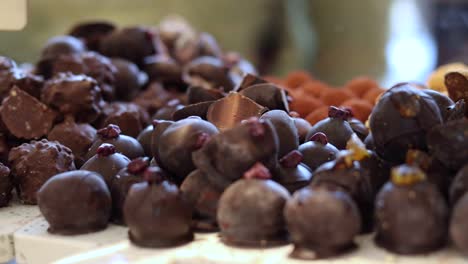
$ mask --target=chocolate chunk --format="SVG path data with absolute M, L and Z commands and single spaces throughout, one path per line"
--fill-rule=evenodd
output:
M 188 104 L 192 104 L 209 101 L 212 101 L 220 99 L 224 96 L 222 92 L 220 90 L 212 89 L 206 89 L 202 87 L 194 86 L 190 86 L 187 91 L 187 99 Z
M 263 84 L 257 84 L 244 89 L 239 92 L 243 95 L 251 99 L 257 103 L 271 110 L 277 109 L 279 110 L 283 110 L 287 112 L 289 111 L 289 108 L 285 90 L 275 85 L 268 83 Z

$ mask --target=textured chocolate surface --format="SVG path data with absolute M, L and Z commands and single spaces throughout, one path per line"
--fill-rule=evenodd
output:
M 108 104 L 103 108 L 100 127 L 105 127 L 110 124 L 113 124 L 119 126 L 123 134 L 133 137 L 137 137 L 141 131 L 149 122 L 149 117 L 146 112 L 137 105 L 133 103 L 113 102 L 115 103 Z
M 12 178 L 10 175 L 10 169 L 2 163 L 0 163 L 0 208 L 3 207 L 8 206 L 9 203 L 12 198 L 13 182 Z

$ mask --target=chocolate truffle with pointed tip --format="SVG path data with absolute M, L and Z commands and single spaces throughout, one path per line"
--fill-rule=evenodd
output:
M 370 125 L 377 154 L 386 160 L 394 162 L 404 162 L 406 154 L 409 148 L 423 150 L 427 150 L 426 135 L 431 128 L 442 123 L 442 116 L 439 108 L 433 98 L 420 90 L 408 84 L 404 83 L 395 86 L 386 91 L 381 97 L 371 114 L 370 121 Z
M 62 55 L 73 54 L 77 54 L 85 51 L 86 49 L 84 43 L 76 37 L 65 35 L 61 36 L 56 36 L 49 39 L 43 48 L 41 54 L 41 58 L 46 59 L 51 59 L 56 58 Z
M 207 116 L 207 120 L 214 124 L 220 131 L 225 131 L 234 127 L 242 121 L 251 117 L 260 117 L 267 109 L 248 98 L 240 94 L 235 92 L 230 92 L 227 96 L 212 103 L 208 109 Z
M 63 123 L 58 124 L 54 126 L 47 136 L 48 140 L 53 141 L 57 141 L 67 147 L 70 148 L 74 156 L 75 166 L 80 167 L 85 161 L 85 156 L 96 137 L 96 129 L 86 123 L 76 123 L 72 117 L 68 116 Z
M 303 156 L 302 162 L 306 165 L 313 171 L 314 171 L 321 165 L 327 162 L 334 160 L 339 151 L 336 147 L 329 143 L 326 135 L 321 132 L 317 132 L 310 137 L 308 141 L 300 145 L 298 149 Z
M 467 163 L 468 159 L 468 119 L 462 118 L 463 119 L 453 120 L 442 125 L 434 126 L 427 135 L 427 142 L 430 152 L 435 158 L 439 160 L 447 167 L 453 170 L 457 171 Z
M 89 149 L 85 157 L 86 160 L 89 160 L 92 156 L 96 154 L 97 149 L 100 145 L 104 143 L 108 143 L 112 144 L 115 148 L 117 152 L 122 154 L 130 159 L 133 159 L 144 156 L 144 151 L 141 145 L 136 139 L 126 135 L 121 134 L 121 130 L 117 125 L 109 124 L 104 128 L 97 130 L 97 136 L 95 140 Z
M 312 186 L 297 191 L 287 203 L 284 210 L 284 215 L 290 236 L 290 240 L 294 243 L 294 249 L 290 257 L 301 259 L 321 259 L 336 256 L 344 253 L 356 247 L 354 239 L 359 233 L 361 229 L 361 217 L 357 206 L 351 197 L 339 187 L 334 188 L 331 186 Z
M 352 128 L 348 122 L 348 119 L 352 117 L 352 115 L 350 111 L 346 109 L 343 109 L 332 106 L 330 106 L 328 115 L 329 117 L 316 123 L 309 132 L 307 136 L 308 139 L 317 132 L 321 132 L 327 135 L 328 141 L 338 149 L 345 149 L 346 143 L 354 132 Z
M 216 218 L 219 199 L 223 191 L 223 190 L 214 186 L 200 170 L 195 170 L 189 174 L 181 184 L 180 189 L 189 204 L 194 208 L 193 217 L 193 225 L 196 230 L 207 232 L 218 231 L 218 227 Z
M 279 149 L 278 156 L 280 158 L 294 150 L 298 149 L 299 143 L 298 132 L 293 119 L 285 111 L 281 110 L 272 110 L 263 114 L 260 118 L 260 120 L 269 120 L 274 127 L 278 136 L 279 142 Z
M 114 31 L 116 27 L 113 23 L 106 21 L 89 21 L 74 25 L 70 30 L 69 35 L 82 39 L 88 49 L 91 50 L 98 51 L 102 38 L 107 35 Z
M 468 194 L 464 193 L 460 198 L 455 204 L 452 211 L 449 228 L 449 232 L 451 240 L 455 245 L 465 256 L 468 252 L 468 227 L 466 224 L 466 220 L 468 216 Z
M 111 198 L 110 193 L 105 183 L 97 173 L 83 170 L 75 170 L 58 174 L 47 181 L 38 192 L 38 203 L 41 213 L 49 224 L 48 232 L 55 234 L 66 235 L 75 235 L 96 232 L 106 228 L 107 226 L 111 211 Z
M 3 207 L 8 206 L 9 203 L 12 198 L 13 182 L 13 180 L 10 174 L 10 169 L 2 163 L 0 163 L 0 208 Z
M 286 242 L 287 233 L 283 213 L 283 209 L 287 201 L 290 197 L 289 192 L 279 184 L 271 180 L 271 176 L 269 170 L 259 162 L 243 173 L 244 179 L 238 180 L 227 188 L 221 196 L 218 207 L 217 218 L 220 229 L 221 240 L 228 245 L 240 246 L 259 247 L 281 245 Z
M 175 122 L 166 128 L 159 138 L 157 151 L 158 163 L 162 168 L 170 174 L 171 180 L 178 184 L 182 183 L 186 176 L 196 168 L 192 160 L 192 152 L 193 152 L 199 149 L 213 136 L 218 133 L 217 128 L 209 122 L 196 118 L 188 118 Z
M 3 100 L 0 110 L 1 119 L 8 130 L 14 137 L 25 139 L 36 139 L 46 135 L 52 127 L 57 115 L 56 113 L 40 101 L 18 88 L 15 87 L 9 91 L 9 96 Z
M 24 204 L 37 204 L 36 193 L 47 180 L 57 174 L 75 169 L 72 151 L 68 148 L 55 141 L 48 141 L 43 139 L 39 141 L 33 141 L 26 143 L 12 149 L 9 154 L 9 161 L 11 165 L 11 173 L 18 188 L 20 198 Z
M 110 182 L 109 187 L 111 193 L 112 201 L 112 211 L 111 220 L 115 223 L 120 224 L 124 224 L 123 213 L 123 206 L 129 190 L 133 184 L 143 182 L 144 178 L 143 176 L 144 172 L 150 165 L 149 158 L 138 158 L 131 161 L 114 176 Z
M 76 75 L 69 73 L 61 73 L 46 83 L 42 92 L 41 100 L 52 108 L 57 110 L 64 115 L 72 115 L 77 122 L 92 122 L 97 118 L 101 111 L 101 105 L 103 104 L 101 90 L 97 83 L 93 78 L 83 75 Z
M 187 243 L 193 240 L 193 234 L 191 228 L 192 209 L 184 199 L 182 194 L 178 189 L 176 185 L 164 180 L 161 170 L 157 167 L 150 167 L 145 170 L 144 174 L 145 182 L 133 184 L 128 193 L 124 205 L 124 218 L 129 228 L 129 238 L 132 243 L 141 247 L 171 247 Z
M 203 56 L 193 60 L 184 67 L 183 72 L 183 80 L 189 85 L 194 86 L 198 86 L 202 87 L 206 89 L 215 89 L 222 88 L 225 92 L 229 92 L 234 88 L 234 84 L 232 80 L 228 74 L 229 69 L 224 63 L 221 59 L 215 57 L 207 56 Z
M 274 172 L 275 180 L 288 190 L 292 194 L 297 190 L 302 188 L 306 186 L 310 183 L 312 177 L 312 173 L 306 165 L 302 164 L 303 156 L 298 150 L 294 150 L 284 156 L 279 160 L 279 164 L 278 169 Z
M 118 58 L 114 58 L 110 60 L 114 66 L 116 70 L 114 75 L 115 79 L 114 85 L 115 91 L 115 95 L 118 100 L 129 101 L 135 98 L 140 90 L 147 81 L 148 79 L 147 75 L 139 70 L 137 66 L 133 63 L 124 59 Z
M 397 254 L 423 254 L 432 252 L 444 246 L 447 238 L 448 220 L 448 210 L 443 197 L 435 186 L 425 180 L 425 174 L 418 168 L 405 165 L 392 168 L 391 181 L 386 183 L 377 196 L 375 203 L 375 223 L 376 233 L 375 240 L 377 245 Z
M 276 133 L 271 123 L 267 120 L 260 120 L 257 118 L 251 118 L 229 130 L 225 131 L 213 136 L 200 150 L 196 151 L 192 154 L 193 161 L 197 168 L 203 172 L 211 183 L 220 189 L 224 189 L 233 182 L 241 178 L 243 174 L 259 161 L 272 172 L 277 168 L 279 143 Z M 228 160 L 224 157 L 230 157 Z
M 106 105 L 103 109 L 101 118 L 102 120 L 100 127 L 104 127 L 110 124 L 118 125 L 123 134 L 136 138 L 141 131 L 149 122 L 149 117 L 146 112 L 137 105 L 133 103 L 115 102 Z
M 108 186 L 110 186 L 112 180 L 119 171 L 124 168 L 129 164 L 130 160 L 125 156 L 121 154 L 116 152 L 116 149 L 114 145 L 107 143 L 103 143 L 96 149 L 96 154 L 83 164 L 83 166 L 79 169 L 86 170 L 96 172 L 102 176 Z
M 271 110 L 275 110 L 275 109 L 287 111 L 288 113 L 289 109 L 286 93 L 285 90 L 273 84 L 269 83 L 265 83 L 263 84 L 256 84 L 244 89 L 240 91 L 241 94 L 249 98 L 259 104 Z
M 468 192 L 468 164 L 467 164 L 458 171 L 450 186 L 449 193 L 449 199 L 450 203 L 453 207 L 456 203 L 464 194 Z

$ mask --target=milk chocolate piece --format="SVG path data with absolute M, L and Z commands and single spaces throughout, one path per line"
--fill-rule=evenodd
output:
M 2 163 L 0 163 L 0 208 L 3 207 L 8 206 L 9 203 L 12 198 L 13 182 L 12 178 L 10 175 L 10 169 Z
M 11 150 L 9 154 L 9 161 L 11 165 L 11 172 L 15 182 L 18 186 L 21 201 L 26 204 L 37 204 L 36 193 L 47 180 L 57 174 L 76 169 L 73 161 L 74 157 L 70 149 L 55 141 L 48 141 L 43 139 L 39 141 L 32 141 L 29 143 L 25 143 Z
M 9 95 L 3 102 L 1 106 L 0 113 L 2 120 L 9 132 L 17 138 L 30 139 L 36 139 L 46 135 L 52 127 L 56 116 L 55 112 L 35 98 L 18 88 L 14 87 L 10 91 Z
M 61 235 L 75 235 L 96 232 L 106 228 L 109 220 L 111 209 L 111 197 L 108 189 L 105 183 L 97 173 L 81 170 L 76 170 L 58 174 L 47 181 L 38 192 L 38 203 L 40 211 L 49 224 L 48 232 Z

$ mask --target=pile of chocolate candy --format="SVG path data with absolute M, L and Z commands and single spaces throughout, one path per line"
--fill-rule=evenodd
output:
M 0 58 L 1 123 L 0 152 L 0 206 L 7 206 L 14 189 L 23 203 L 37 204 L 50 226 L 49 232 L 62 235 L 81 234 L 105 229 L 109 222 L 129 226 L 129 240 L 141 247 L 169 247 L 191 242 L 194 232 L 219 231 L 223 242 L 233 246 L 265 247 L 292 243 L 296 246 L 290 256 L 305 259 L 331 257 L 356 248 L 355 237 L 362 233 L 375 232 L 376 244 L 398 254 L 427 253 L 444 247 L 450 238 L 463 252 L 468 252 L 468 190 L 468 122 L 465 102 L 468 98 L 468 80 L 463 72 L 451 72 L 444 77 L 450 96 L 410 83 L 400 83 L 384 92 L 373 109 L 367 126 L 347 108 L 327 106 L 327 117 L 312 125 L 289 108 L 291 103 L 286 89 L 255 75 L 254 67 L 236 53 L 222 51 L 212 36 L 196 31 L 181 19 L 167 19 L 157 27 L 142 26 L 119 28 L 110 23 L 98 22 L 79 24 L 65 36 L 54 37 L 46 43 L 39 61 L 31 68 L 22 67 L 5 57 Z

